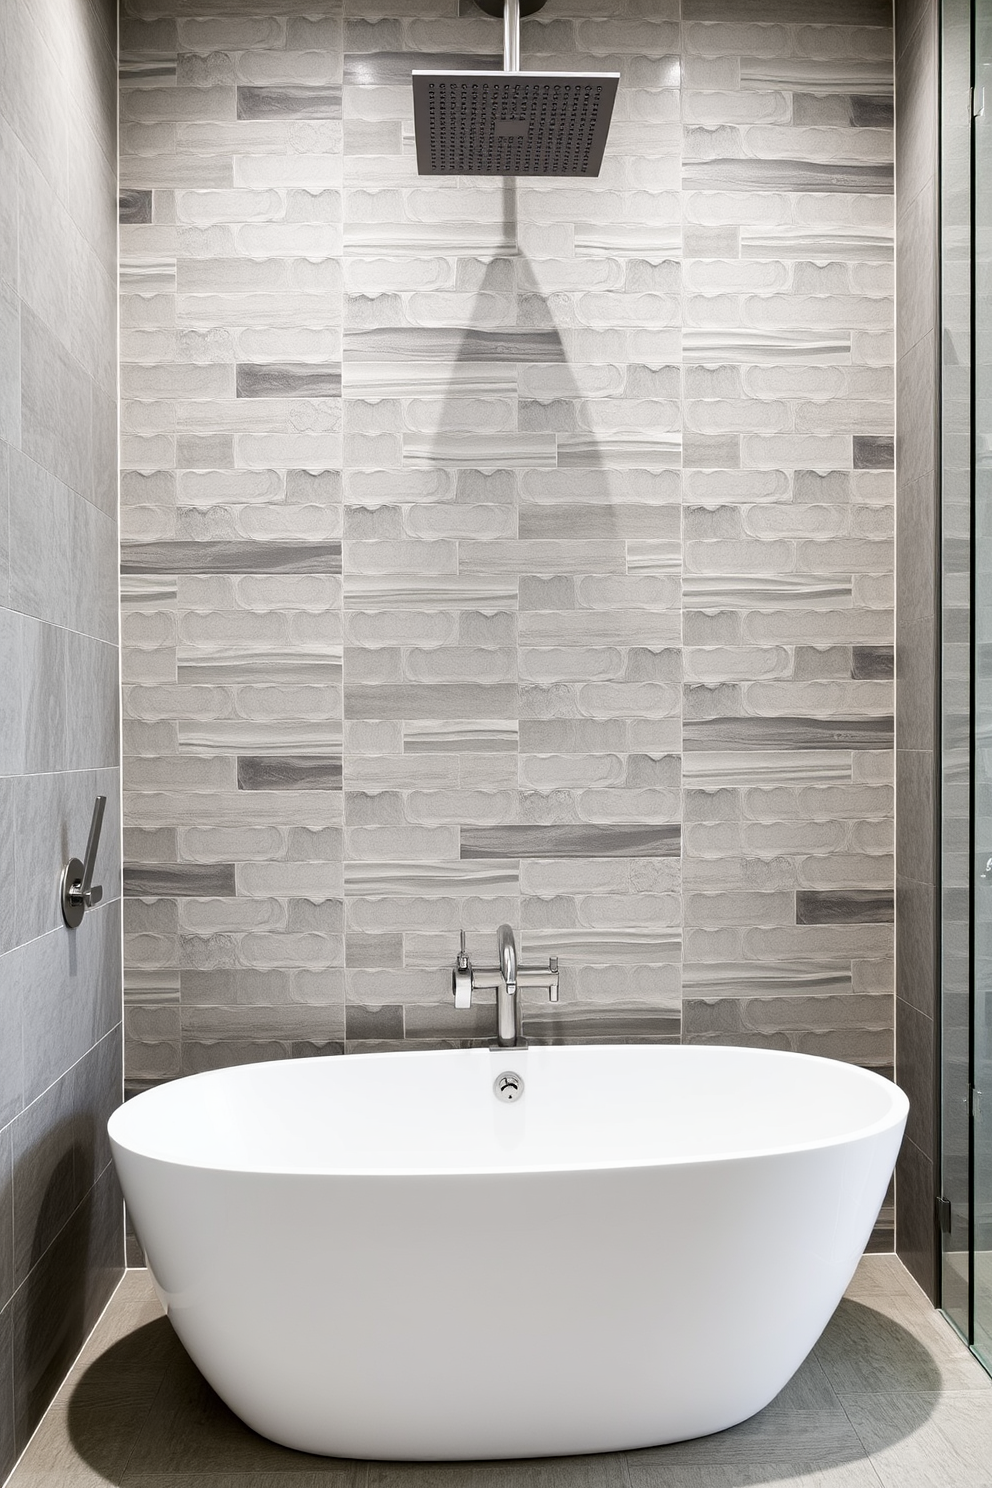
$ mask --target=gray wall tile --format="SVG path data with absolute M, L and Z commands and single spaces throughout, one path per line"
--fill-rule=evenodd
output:
M 106 1170 L 82 1200 L 50 1246 L 39 1255 L 13 1301 L 13 1364 L 17 1450 L 22 1450 L 118 1282 L 123 1268 L 122 1200 L 113 1168 Z
M 333 790 L 341 788 L 341 757 L 263 755 L 259 756 L 239 755 L 237 765 L 237 783 L 239 789 L 249 791 L 274 790 Z
M 0 769 L 5 774 L 22 773 L 24 768 L 24 695 L 27 690 L 28 680 L 25 675 L 23 652 L 21 642 L 23 620 L 21 616 L 7 609 L 0 609 L 0 665 L 7 684 L 0 692 Z
M 70 619 L 69 598 L 72 585 L 69 560 L 68 537 L 72 497 L 68 489 L 38 463 L 13 448 L 10 452 L 10 601 L 13 608 L 40 619 L 67 627 Z
M 204 897 L 211 896 L 234 897 L 236 891 L 234 863 L 191 864 L 157 863 L 149 866 L 132 861 L 123 874 L 123 891 L 126 896 L 149 897 L 168 896 L 183 896 Z
M 802 889 L 796 893 L 796 924 L 839 924 L 892 923 L 894 918 L 893 892 L 852 889 L 839 891 Z
M 25 617 L 20 626 L 22 691 L 21 695 L 24 769 L 30 773 L 64 770 L 68 768 L 68 672 L 69 632 Z
M 932 1017 L 935 978 L 937 974 L 936 949 L 937 923 L 937 894 L 934 886 L 899 873 L 896 884 L 896 896 L 898 935 L 897 980 L 896 985 L 898 1001 L 915 1008 L 926 1016 Z M 899 862 L 906 869 L 911 866 L 903 857 Z
M 9 888 L 0 907 L 0 954 L 12 948 L 17 939 L 16 927 L 17 889 L 18 880 L 15 840 L 14 781 L 10 779 L 0 780 L 0 875 Z
M 0 959 L 0 968 L 4 973 L 0 986 L 0 1071 L 3 1077 L 0 1089 L 0 1123 L 7 1124 L 18 1114 L 23 1104 L 23 1067 L 21 1041 L 22 987 L 20 980 L 15 981 L 13 972 L 19 953 L 15 948 Z
M 32 1102 L 12 1124 L 15 1204 L 14 1249 L 14 1284 L 19 1286 L 68 1220 L 76 1206 L 74 1171 L 75 1152 L 74 1091 L 74 1071 L 70 1069 Z
M 897 1199 L 896 1220 L 897 1227 L 896 1242 L 899 1257 L 922 1289 L 932 1298 L 937 1295 L 936 1250 L 934 1227 L 934 1200 L 938 1176 L 931 1156 L 922 1152 L 911 1140 L 904 1139 L 897 1162 L 895 1177 Z
M 934 1019 L 898 998 L 896 1004 L 896 1022 L 899 1032 L 896 1056 L 896 1078 L 909 1097 L 912 1114 L 907 1123 L 907 1139 L 926 1153 L 937 1151 L 938 1109 L 937 1091 L 938 1087 L 937 1052 Z
M 36 5 L 18 6 L 5 19 L 0 61 L 0 419 L 0 776 L 0 858 L 11 891 L 0 914 L 0 1441 L 0 1478 L 7 1474 L 121 1272 L 120 1203 L 112 1175 L 99 1176 L 109 1157 L 100 1127 L 121 1094 L 121 1050 L 111 1030 L 120 1023 L 119 909 L 120 849 L 116 570 L 117 564 L 116 324 L 114 285 L 116 246 L 116 12 L 106 0 L 67 0 L 53 26 Z M 109 800 L 97 869 L 107 902 L 72 933 L 62 924 L 56 890 L 65 858 L 83 852 L 95 794 Z
M 618 856 L 623 858 L 678 856 L 680 835 L 678 825 L 640 826 L 564 826 L 541 827 L 518 826 L 463 828 L 461 835 L 461 854 L 465 859 L 531 857 L 538 858 L 601 857 Z
M 8 605 L 10 601 L 10 540 L 9 523 L 10 501 L 10 451 L 7 445 L 0 441 L 0 605 Z
M 13 1292 L 14 1256 L 13 1232 L 14 1228 L 12 1151 L 12 1124 L 9 1124 L 0 1131 L 0 1301 L 5 1309 Z
M 119 220 L 122 226 L 152 223 L 152 204 L 153 192 L 149 189 L 140 190 L 126 189 L 119 192 Z
M 0 396 L 0 438 L 15 446 L 19 445 L 21 439 L 20 326 L 17 298 L 12 288 L 6 284 L 0 284 L 0 353 L 6 370 Z
M 91 461 L 93 442 L 91 384 L 84 371 L 54 333 L 25 303 L 21 307 L 21 446 L 24 452 L 72 489 L 87 497 L 94 492 L 94 473 Z
M 170 574 L 189 573 L 339 573 L 341 569 L 341 543 L 307 543 L 196 541 L 168 541 L 155 543 L 127 543 L 122 546 L 122 573 L 157 573 Z
M 112 902 L 89 913 L 85 922 L 90 931 L 84 938 L 79 929 L 74 946 L 63 927 L 11 952 L 10 973 L 15 983 L 13 996 L 21 998 L 23 1023 L 24 1099 L 31 1101 L 63 1070 L 76 1061 L 119 1021 L 121 980 L 119 939 L 120 903 Z
M 910 597 L 905 607 L 907 617 L 900 622 L 896 658 L 897 733 L 900 749 L 933 751 L 937 748 L 938 715 L 938 679 L 936 671 L 936 651 L 935 624 L 933 614 L 918 620 L 911 618 L 918 601 Z

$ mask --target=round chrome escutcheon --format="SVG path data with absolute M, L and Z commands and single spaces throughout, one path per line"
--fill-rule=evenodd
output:
M 493 1089 L 497 1099 L 507 1102 L 515 1101 L 522 1098 L 524 1091 L 524 1081 L 518 1073 L 511 1071 L 506 1071 L 497 1076 L 494 1082 Z

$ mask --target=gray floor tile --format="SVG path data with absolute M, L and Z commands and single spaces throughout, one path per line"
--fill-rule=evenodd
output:
M 35 1478 L 51 1478 L 53 1482 L 74 1482 L 73 1475 L 87 1468 L 101 1475 L 98 1480 L 121 1484 L 136 1439 L 147 1417 L 157 1389 L 157 1381 L 143 1399 L 139 1384 L 118 1380 L 120 1403 L 85 1405 L 60 1399 L 51 1407 L 41 1430 L 37 1432 L 28 1446 L 15 1475 L 18 1488 L 22 1488 L 22 1474 L 28 1483 Z
M 827 1466 L 815 1462 L 727 1464 L 721 1465 L 655 1464 L 644 1468 L 637 1488 L 756 1488 L 760 1485 L 773 1485 L 777 1488 L 880 1488 L 880 1478 L 866 1456 L 854 1462 Z
M 107 1484 L 119 1481 L 79 1458 L 72 1462 L 60 1463 L 52 1468 L 43 1468 L 33 1465 L 25 1458 L 21 1462 L 8 1484 L 16 1484 L 16 1488 L 107 1488 Z
M 847 1297 L 855 1299 L 867 1299 L 878 1294 L 899 1294 L 915 1296 L 924 1301 L 916 1284 L 909 1275 L 897 1256 L 893 1254 L 871 1254 L 863 1257 L 845 1293 Z
M 604 1455 L 495 1462 L 442 1463 L 369 1463 L 367 1488 L 628 1488 L 624 1460 L 620 1455 Z
M 69 1376 L 72 1386 L 85 1377 L 89 1379 L 92 1367 L 116 1343 L 148 1325 L 164 1318 L 164 1311 L 152 1289 L 147 1270 L 127 1272 L 112 1300 L 78 1357 Z M 160 1347 L 159 1356 L 153 1355 L 149 1335 L 144 1335 L 142 1366 L 158 1368 L 160 1375 L 167 1361 L 164 1349 Z M 110 1378 L 114 1371 L 106 1362 L 96 1376 Z M 140 1283 L 136 1285 L 133 1278 L 141 1278 Z
M 929 1395 L 913 1394 L 864 1396 L 848 1403 L 848 1411 L 885 1488 L 988 1488 L 992 1483 L 992 1409 L 986 1396 L 970 1391 Z
M 814 1350 L 816 1356 L 835 1392 L 842 1397 L 889 1392 L 938 1392 L 944 1389 L 992 1390 L 992 1382 L 955 1336 L 946 1321 L 931 1309 L 920 1306 L 914 1297 L 895 1294 L 873 1296 L 871 1303 L 844 1299 Z
M 780 1393 L 769 1405 L 768 1410 L 811 1411 L 838 1408 L 840 1403 L 816 1355 L 812 1352 Z
M 175 1472 L 128 1472 L 125 1480 L 126 1488 L 364 1488 L 365 1464 L 331 1462 L 323 1467 L 300 1470 L 258 1471 L 250 1470 L 222 1471 L 215 1469 Z
M 646 1488 L 651 1478 L 642 1476 L 642 1468 L 658 1464 L 686 1465 L 817 1462 L 822 1465 L 842 1464 L 864 1456 L 861 1443 L 844 1409 L 838 1405 L 832 1408 L 813 1410 L 782 1410 L 770 1407 L 732 1429 L 701 1438 L 628 1454 L 632 1488 Z

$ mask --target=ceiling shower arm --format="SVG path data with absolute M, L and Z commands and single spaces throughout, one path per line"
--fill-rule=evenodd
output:
M 516 73 L 520 71 L 520 0 L 504 0 L 503 18 L 504 26 L 504 71 L 508 73 Z

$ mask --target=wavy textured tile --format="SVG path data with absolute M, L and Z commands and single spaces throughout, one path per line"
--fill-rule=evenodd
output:
M 501 575 L 489 577 L 477 574 L 440 576 L 394 572 L 378 575 L 346 574 L 344 609 L 356 610 L 401 609 L 486 611 L 492 609 L 515 610 L 517 606 L 517 587 L 514 581 Z
M 450 52 L 423 52 L 412 50 L 407 52 L 380 51 L 347 53 L 345 57 L 344 82 L 346 86 L 365 88 L 409 84 L 413 69 L 461 71 L 499 71 L 502 66 L 502 57 L 495 54 L 485 54 Z
M 567 360 L 560 336 L 554 331 L 487 330 L 467 325 L 463 327 L 424 328 L 411 326 L 344 332 L 345 362 L 414 361 L 447 361 L 481 363 L 491 361 L 521 363 L 555 363 Z
M 796 899 L 796 924 L 820 925 L 837 924 L 873 924 L 894 923 L 894 899 L 892 891 L 882 892 L 867 890 L 852 889 L 844 891 L 797 890 Z
M 874 679 L 881 680 L 894 678 L 894 647 L 882 645 L 874 646 L 863 646 L 855 645 L 852 649 L 852 664 L 851 677 L 858 679 Z
M 283 119 L 340 119 L 342 110 L 341 101 L 341 87 L 332 85 L 320 84 L 313 86 L 257 86 L 245 85 L 237 87 L 237 119 L 242 120 Z
M 122 572 L 126 574 L 161 573 L 221 573 L 240 574 L 263 573 L 341 573 L 341 543 L 221 542 L 166 541 L 155 543 L 122 544 Z
M 852 782 L 852 756 L 844 750 L 829 751 L 813 748 L 795 751 L 775 750 L 773 745 L 726 752 L 713 749 L 694 749 L 688 726 L 684 740 L 683 779 L 687 786 L 710 789 L 751 785 L 788 785 L 818 782 Z
M 119 221 L 121 225 L 148 224 L 152 222 L 152 191 L 147 189 L 125 189 L 119 193 Z
M 423 896 L 516 894 L 519 882 L 519 864 L 515 859 L 504 862 L 494 860 L 485 864 L 462 861 L 450 863 L 378 863 L 365 861 L 345 864 L 344 882 L 347 894 L 359 896 Z
M 165 864 L 143 865 L 131 862 L 124 870 L 124 896 L 151 897 L 204 897 L 211 896 L 234 897 L 236 892 L 235 879 L 235 865 L 231 863 L 189 864 Z
M 403 751 L 408 754 L 446 752 L 472 755 L 517 753 L 519 728 L 515 721 L 497 721 L 486 719 L 470 720 L 433 720 L 422 722 L 411 720 L 404 722 L 402 734 Z
M 295 718 L 283 720 L 221 718 L 192 720 L 181 716 L 178 721 L 178 746 L 180 751 L 200 752 L 204 751 L 231 754 L 246 753 L 257 754 L 264 753 L 285 754 L 295 748 L 309 754 L 340 753 L 342 743 L 340 723 L 322 719 L 318 721 Z
M 854 164 L 796 160 L 761 160 L 750 158 L 734 158 L 694 162 L 683 170 L 683 189 L 710 191 L 719 189 L 802 193 L 865 193 L 874 195 L 893 192 L 894 169 L 891 164 Z
M 821 364 L 825 362 L 849 362 L 851 358 L 851 337 L 849 332 L 816 335 L 808 331 L 794 331 L 783 328 L 769 331 L 751 329 L 687 327 L 683 332 L 683 346 L 686 362 L 739 362 L 749 364 L 767 361 L 798 360 Z
M 890 435 L 855 435 L 853 439 L 853 461 L 855 469 L 893 469 L 895 461 L 894 438 Z
M 742 258 L 771 258 L 809 260 L 821 258 L 859 262 L 890 261 L 894 258 L 894 241 L 891 229 L 859 232 L 842 227 L 827 226 L 814 233 L 796 231 L 792 228 L 781 228 L 742 226 L 740 248 Z
M 236 367 L 237 398 L 338 398 L 341 393 L 341 364 L 322 365 L 310 363 L 238 363 Z
M 653 826 L 593 825 L 470 827 L 463 827 L 461 834 L 461 856 L 466 859 L 485 858 L 632 857 L 662 857 L 679 855 L 681 834 L 677 823 Z
M 239 755 L 237 759 L 237 784 L 240 791 L 317 791 L 340 790 L 342 782 L 342 764 L 340 756 L 278 755 L 266 754 L 261 756 Z
M 876 750 L 892 748 L 893 718 L 819 718 L 782 716 L 774 718 L 751 717 L 713 718 L 698 723 L 686 720 L 683 731 L 684 751 L 726 751 L 728 747 L 736 750 L 801 749 Z
M 503 684 L 478 685 L 467 683 L 415 683 L 392 685 L 344 686 L 345 718 L 451 719 L 466 718 L 490 719 L 496 716 L 511 716 L 518 711 L 518 691 L 515 685 Z
M 813 961 L 784 961 L 780 963 L 730 962 L 688 963 L 683 967 L 682 984 L 684 993 L 689 996 L 712 998 L 721 997 L 795 995 L 845 995 L 853 989 L 851 971 Z
M 883 1067 L 890 1061 L 891 927 L 883 920 L 891 870 L 892 501 L 891 60 L 882 0 L 742 0 L 732 20 L 715 0 L 668 4 L 647 20 L 635 4 L 526 24 L 530 60 L 615 67 L 624 77 L 611 151 L 600 181 L 426 182 L 414 175 L 411 68 L 498 67 L 496 22 L 350 7 L 308 19 L 304 0 L 266 0 L 259 15 L 172 0 L 174 27 L 132 28 L 121 90 L 125 158 L 123 498 L 128 851 L 136 876 L 128 944 L 130 986 L 151 977 L 129 1025 L 129 1060 L 142 1081 L 244 1059 L 336 1050 L 488 1043 L 492 1005 L 455 1018 L 445 972 L 464 924 L 475 956 L 490 957 L 497 920 L 516 923 L 528 951 L 563 955 L 563 1005 L 535 1008 L 528 1032 L 543 1042 L 679 1038 L 684 977 L 687 1039 L 806 1048 Z M 66 471 L 91 436 L 91 409 L 65 363 L 58 388 L 32 387 L 32 439 L 50 438 L 58 408 L 78 409 L 78 430 L 59 447 Z M 59 493 L 43 492 L 16 521 L 59 521 Z

